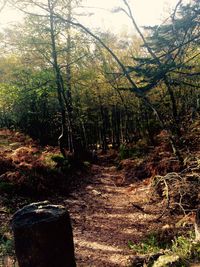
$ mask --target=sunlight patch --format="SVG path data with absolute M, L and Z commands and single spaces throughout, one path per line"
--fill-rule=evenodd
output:
M 76 240 L 75 244 L 76 242 L 79 246 L 84 247 L 86 247 L 91 248 L 95 250 L 101 250 L 113 252 L 123 252 L 123 250 L 115 247 L 114 246 L 104 245 L 106 244 L 101 244 L 97 242 L 86 241 L 80 240 Z

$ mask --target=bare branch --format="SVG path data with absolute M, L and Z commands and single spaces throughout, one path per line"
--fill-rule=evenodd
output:
M 7 0 L 3 0 L 3 2 L 1 6 L 0 7 L 0 11 L 1 13 L 4 8 L 7 2 Z
M 128 15 L 132 22 L 136 30 L 140 36 L 144 44 L 144 45 L 147 49 L 149 53 L 152 57 L 152 58 L 156 60 L 157 64 L 160 66 L 161 64 L 158 58 L 153 51 L 147 42 L 145 38 L 137 24 L 133 16 L 132 11 L 127 1 L 128 0 L 123 0 L 123 1 L 126 6 L 128 10 Z
M 200 72 L 189 73 L 180 71 L 172 71 L 175 73 L 190 77 L 195 76 L 200 76 Z
M 66 67 L 68 67 L 76 63 L 82 59 L 83 58 L 87 56 L 89 54 L 86 54 L 82 55 L 82 56 L 67 64 L 62 65 L 61 64 L 60 69 Z
M 182 0 L 178 0 L 180 1 L 176 4 L 173 14 L 171 15 L 172 21 L 173 22 L 174 22 L 177 11 L 179 7 L 182 3 Z

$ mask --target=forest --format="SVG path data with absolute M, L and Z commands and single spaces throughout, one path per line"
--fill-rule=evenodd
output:
M 62 205 L 70 213 L 73 235 L 76 263 L 77 267 L 152 266 L 200 266 L 200 89 L 200 0 L 187 1 L 179 0 L 160 25 L 139 27 L 134 15 L 134 1 L 122 0 L 120 6 L 113 6 L 112 13 L 126 14 L 133 29 L 132 34 L 124 30 L 117 34 L 113 32 L 90 28 L 79 22 L 79 16 L 90 16 L 81 0 L 0 0 L 0 15 L 8 4 L 23 13 L 25 19 L 0 30 L 0 267 L 66 267 L 62 264 L 37 266 L 18 262 L 15 251 L 16 244 L 11 225 L 12 217 L 15 212 L 28 204 L 46 200 L 55 205 Z

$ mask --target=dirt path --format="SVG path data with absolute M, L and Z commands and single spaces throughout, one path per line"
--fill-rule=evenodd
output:
M 126 185 L 123 172 L 116 171 L 114 166 L 109 167 L 94 165 L 92 167 L 92 175 L 90 181 L 84 191 L 79 191 L 73 194 L 70 199 L 63 202 L 71 214 L 74 232 L 74 238 L 76 250 L 76 255 L 78 267 L 98 267 L 105 266 L 109 267 L 114 266 L 127 266 L 133 256 L 133 252 L 128 247 L 128 241 L 138 241 L 154 228 L 158 227 L 158 223 L 153 222 L 157 215 L 158 211 L 156 207 L 148 204 L 149 196 L 149 186 L 145 182 L 132 185 Z M 136 207 L 137 205 L 145 210 L 145 212 Z

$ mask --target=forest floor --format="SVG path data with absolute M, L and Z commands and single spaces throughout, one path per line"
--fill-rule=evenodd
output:
M 31 196 L 20 194 L 13 193 L 12 189 L 5 184 L 5 179 L 20 185 L 26 182 L 26 176 L 32 172 L 34 167 L 35 175 L 33 180 L 38 182 L 38 170 L 41 166 L 38 161 L 44 160 L 44 155 L 55 152 L 54 149 L 46 149 L 41 152 L 40 148 L 22 135 L 10 132 L 0 131 L 0 142 L 1 146 L 0 159 L 0 175 L 2 188 L 0 183 L 0 239 L 6 241 L 13 237 L 9 227 L 9 222 L 14 212 L 26 204 L 34 201 L 47 199 L 54 204 L 61 204 L 65 206 L 69 212 L 71 216 L 74 238 L 76 258 L 78 267 L 98 267 L 131 266 L 132 259 L 134 258 L 134 251 L 129 248 L 129 242 L 137 244 L 143 240 L 149 234 L 157 231 L 174 224 L 183 217 L 176 215 L 164 214 L 158 221 L 158 218 L 165 208 L 166 202 L 152 197 L 151 177 L 147 177 L 141 180 L 134 176 L 135 173 L 126 168 L 119 168 L 110 155 L 99 155 L 97 162 L 90 165 L 89 170 L 84 173 L 78 173 L 80 183 L 73 185 L 73 189 L 64 196 L 52 192 L 50 196 L 40 193 L 45 191 L 46 182 L 43 182 L 44 174 L 40 182 L 39 196 Z M 7 267 L 12 267 L 11 258 L 5 258 L 8 262 L 1 265 L 0 260 L 0 266 Z M 130 166 L 134 161 L 125 160 L 123 164 Z M 140 169 L 140 173 L 145 171 Z M 2 193 L 5 188 L 6 192 Z

